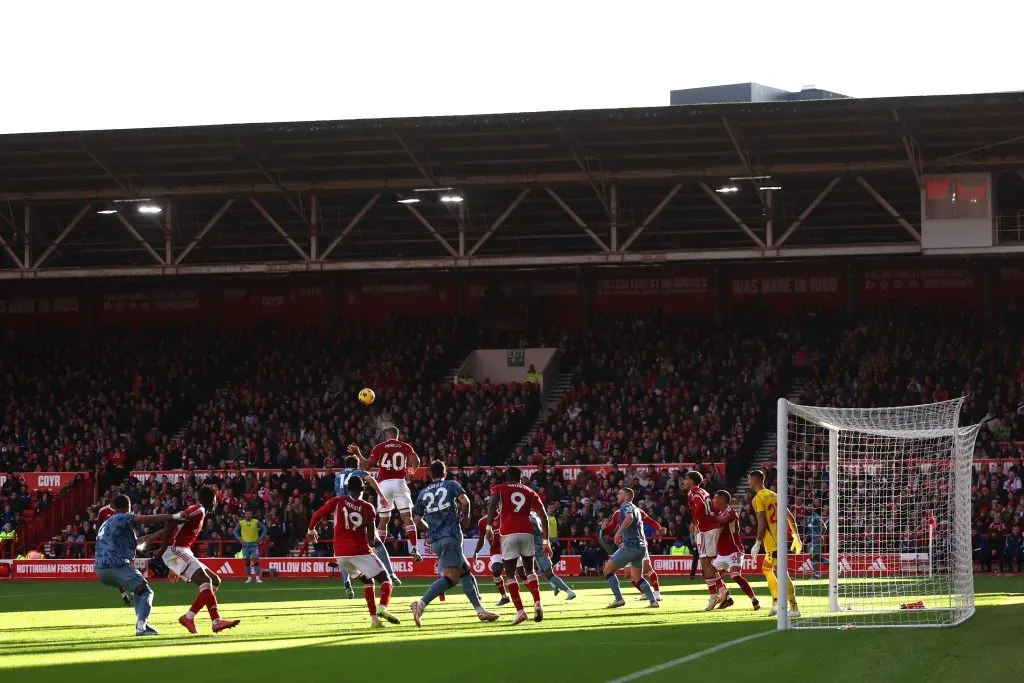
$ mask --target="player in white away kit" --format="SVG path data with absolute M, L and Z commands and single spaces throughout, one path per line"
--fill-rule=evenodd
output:
M 411 445 L 399 439 L 399 431 L 397 427 L 389 427 L 384 430 L 385 440 L 374 447 L 367 462 L 367 468 L 379 468 L 377 479 L 382 494 L 379 503 L 379 514 L 378 529 L 382 538 L 387 538 L 387 528 L 393 512 L 397 509 L 401 517 L 413 559 L 418 562 L 422 560 L 417 544 L 417 530 L 412 518 L 412 509 L 413 503 L 406 477 L 410 470 L 415 471 L 420 466 L 419 457 Z

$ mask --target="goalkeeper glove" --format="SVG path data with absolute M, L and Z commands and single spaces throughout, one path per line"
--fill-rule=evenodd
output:
M 802 551 L 803 546 L 802 541 L 799 535 L 794 535 L 790 549 L 793 553 L 800 554 Z
M 761 541 L 756 541 L 752 547 L 749 554 L 753 557 L 757 557 L 760 551 L 761 545 Z

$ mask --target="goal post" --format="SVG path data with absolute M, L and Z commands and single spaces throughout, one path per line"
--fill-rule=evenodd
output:
M 778 628 L 938 627 L 958 625 L 975 612 L 972 566 L 970 484 L 974 445 L 980 426 L 960 427 L 959 420 L 963 399 L 921 405 L 887 408 L 842 408 L 803 406 L 781 398 L 778 403 L 776 482 L 778 498 L 777 529 Z M 803 544 L 800 554 L 791 553 L 787 511 L 794 516 Z M 793 583 L 800 613 L 789 614 L 786 608 L 787 587 Z

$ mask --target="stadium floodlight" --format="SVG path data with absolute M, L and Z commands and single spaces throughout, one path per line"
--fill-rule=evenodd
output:
M 464 201 L 464 197 L 460 195 L 454 194 L 449 194 L 440 196 L 440 201 L 443 203 L 460 203 Z
M 738 187 L 734 185 L 725 185 L 720 187 L 715 190 L 718 193 L 722 194 L 726 194 L 735 193 L 739 191 Z
M 784 189 L 778 185 L 766 185 L 764 186 L 759 186 L 759 191 L 778 191 Z
M 141 214 L 146 214 L 153 215 L 162 213 L 162 209 L 159 205 L 146 204 L 142 204 L 138 206 L 137 212 Z
M 117 214 L 118 210 L 114 208 L 105 208 L 96 211 L 97 214 L 102 215 L 108 215 Z
M 793 580 L 799 605 L 799 617 L 780 608 L 778 628 L 942 627 L 959 625 L 975 611 L 971 538 L 971 480 L 974 445 L 980 426 L 959 427 L 962 398 L 933 404 L 886 408 L 836 408 L 803 406 L 779 399 L 777 439 L 778 509 L 792 512 L 803 540 L 803 554 L 790 556 L 788 542 L 778 544 L 777 568 L 780 603 L 785 606 L 786 586 Z M 780 512 L 770 523 L 778 523 L 776 538 L 787 538 L 787 515 Z
M 769 180 L 773 177 L 770 175 L 750 175 L 746 176 L 742 176 L 730 177 L 729 180 L 734 182 L 739 181 L 758 181 Z
M 416 204 L 422 201 L 417 197 L 400 197 L 397 201 L 397 203 L 402 204 Z
M 451 191 L 453 188 L 450 186 L 446 186 L 442 187 L 435 187 L 415 188 L 412 192 L 421 193 L 438 192 L 442 192 Z

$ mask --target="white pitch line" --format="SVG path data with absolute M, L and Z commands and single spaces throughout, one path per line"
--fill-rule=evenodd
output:
M 624 676 L 610 680 L 606 683 L 624 683 L 637 680 L 646 676 L 693 661 L 707 655 L 778 632 L 775 629 L 762 632 L 725 642 L 697 652 Z

